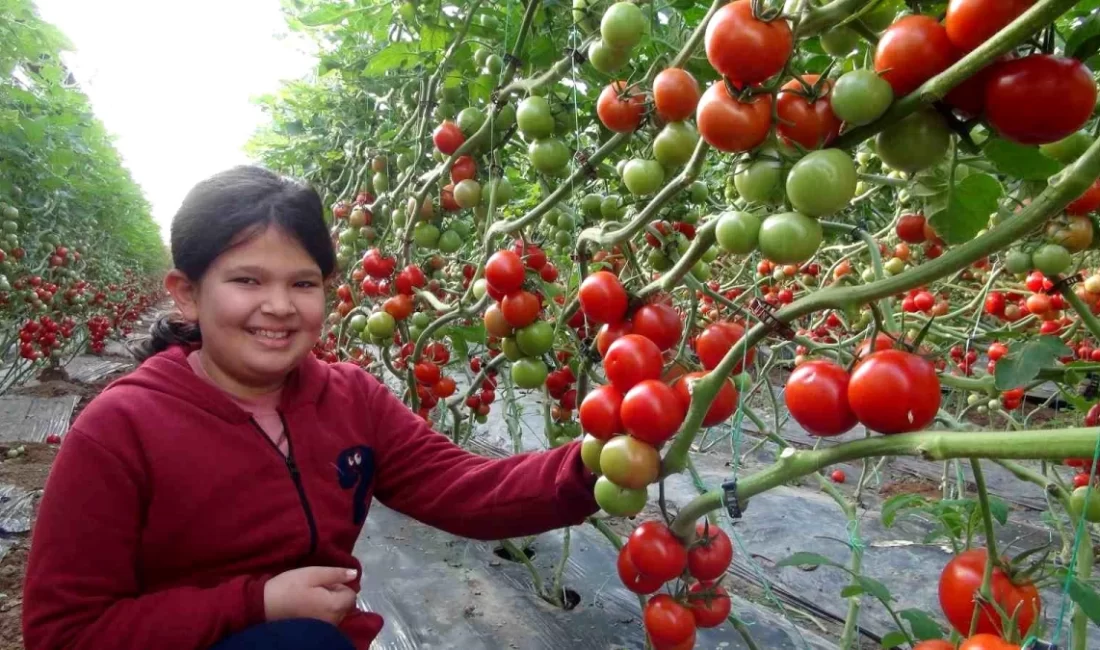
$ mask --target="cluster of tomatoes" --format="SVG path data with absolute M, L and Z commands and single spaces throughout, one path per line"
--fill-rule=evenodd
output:
M 565 365 L 558 369 L 551 371 L 547 376 L 545 384 L 551 399 L 556 400 L 551 409 L 551 416 L 557 422 L 566 422 L 571 420 L 573 411 L 577 406 L 577 392 L 575 388 L 576 376 L 571 367 Z
M 733 549 L 730 539 L 722 529 L 705 521 L 696 525 L 696 539 L 687 546 L 671 532 L 668 526 L 658 521 L 647 521 L 637 527 L 620 550 L 617 562 L 618 575 L 626 588 L 636 594 L 650 596 L 670 582 L 677 581 L 676 595 L 660 594 L 649 598 L 643 612 L 644 625 L 655 650 L 689 650 L 695 646 L 697 628 L 713 628 L 724 623 L 731 611 L 731 602 L 728 593 L 720 582 L 733 559 Z
M 872 352 L 867 345 L 857 353 L 857 359 L 851 372 L 833 361 L 822 359 L 809 360 L 797 366 L 788 378 L 784 394 L 787 407 L 794 419 L 811 435 L 825 437 L 841 435 L 860 423 L 870 430 L 884 434 L 895 434 L 922 430 L 932 423 L 941 403 L 940 381 L 933 364 L 919 355 L 890 347 L 890 338 L 878 337 Z
M 437 348 L 433 350 L 426 350 L 428 358 L 423 359 L 414 365 L 413 370 L 417 383 L 416 389 L 420 405 L 419 414 L 427 421 L 431 409 L 435 407 L 439 399 L 444 399 L 456 393 L 456 382 L 450 377 L 442 375 L 440 366 L 446 364 L 449 360 L 449 353 L 443 344 L 436 344 Z
M 18 337 L 20 342 L 19 353 L 23 359 L 34 361 L 50 356 L 55 350 L 60 350 L 65 340 L 71 337 L 76 324 L 72 317 L 66 316 L 59 323 L 47 315 L 43 315 L 36 320 L 27 320 L 19 330 Z
M 88 319 L 86 324 L 89 334 L 89 348 L 92 353 L 96 354 L 100 354 L 104 351 L 106 340 L 111 331 L 111 321 L 101 314 L 92 316 Z
M 1059 333 L 1065 327 L 1071 324 L 1071 319 L 1065 315 L 1066 303 L 1062 295 L 1054 290 L 1052 281 L 1039 271 L 1034 271 L 1027 276 L 1026 285 L 1031 294 L 1026 296 L 1016 291 L 991 291 L 986 298 L 984 308 L 986 313 L 1008 322 L 1016 322 L 1029 315 L 1036 316 L 1040 323 L 1039 333 L 1054 335 Z
M 1004 639 L 1009 638 L 1024 639 L 1030 633 L 1035 622 L 1041 619 L 1041 600 L 1036 585 L 1025 575 L 1017 575 L 1010 562 L 998 562 L 991 568 L 992 602 L 979 604 L 976 595 L 980 590 L 989 555 L 986 548 L 971 548 L 956 555 L 942 569 L 938 586 L 938 598 L 943 614 L 953 628 L 966 639 L 959 650 L 1018 650 L 1020 646 Z M 935 641 L 927 648 L 932 649 L 955 647 L 945 641 Z M 971 623 L 976 620 L 977 623 L 971 635 Z
M 491 405 L 495 400 L 495 392 L 497 385 L 497 372 L 495 368 L 488 368 L 486 372 L 479 391 L 471 394 L 465 399 L 465 404 L 471 411 L 479 423 L 484 423 L 487 419 Z M 480 372 L 482 368 L 482 360 L 477 357 L 472 357 L 469 363 L 470 370 L 476 373 Z

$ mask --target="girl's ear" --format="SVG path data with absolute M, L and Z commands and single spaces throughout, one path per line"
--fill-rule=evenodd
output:
M 185 319 L 194 322 L 198 322 L 198 287 L 183 273 L 177 269 L 173 269 L 165 276 L 164 287 L 172 297 L 177 308 Z

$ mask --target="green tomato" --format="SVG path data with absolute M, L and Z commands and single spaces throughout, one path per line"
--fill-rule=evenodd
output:
M 528 148 L 528 152 L 531 164 L 538 171 L 549 176 L 555 176 L 567 167 L 571 155 L 569 149 L 559 138 L 548 138 L 532 142 Z
M 797 212 L 787 212 L 769 216 L 762 223 L 758 237 L 758 249 L 771 261 L 780 264 L 799 264 L 811 258 L 820 246 L 823 236 L 822 227 L 817 220 Z
M 623 488 L 641 490 L 657 480 L 660 470 L 661 457 L 654 446 L 628 435 L 619 435 L 606 442 L 601 450 L 600 461 L 601 474 L 616 485 Z M 1100 495 L 1096 498 L 1100 502 Z
M 521 351 L 528 356 L 539 357 L 550 350 L 553 342 L 554 328 L 548 321 L 537 321 L 516 332 L 515 339 Z
M 575 219 L 567 213 L 559 212 L 554 225 L 555 225 L 557 229 L 568 232 L 572 232 L 576 226 Z
M 419 340 L 423 333 L 423 329 L 414 325 L 410 325 L 408 329 L 409 331 L 409 340 L 415 342 Z
M 515 362 L 518 361 L 526 356 L 520 348 L 514 337 L 509 336 L 501 339 L 501 350 L 507 360 Z
M 453 191 L 453 197 L 456 203 L 462 208 L 471 208 L 479 204 L 481 197 L 481 186 L 476 180 L 470 179 L 464 179 L 454 186 Z
M 349 245 L 355 242 L 359 236 L 358 230 L 354 228 L 346 228 L 340 232 L 338 239 L 341 244 Z
M 905 268 L 905 261 L 897 257 L 892 257 L 883 264 L 884 271 L 889 275 L 894 276 L 903 272 Z
M 18 222 L 11 220 L 5 220 L 2 225 L 2 228 L 5 233 L 13 233 L 18 232 L 19 228 Z M 5 208 L 5 212 L 6 210 L 9 208 Z
M 472 288 L 474 297 L 479 300 L 486 295 L 487 289 L 487 283 L 486 279 L 482 277 L 477 279 L 473 284 Z
M 712 276 L 712 271 L 709 265 L 701 259 L 692 266 L 691 273 L 693 277 L 701 282 L 705 282 L 710 280 Z
M 368 319 L 365 315 L 358 313 L 350 318 L 347 325 L 355 332 L 361 332 L 366 328 Z
M 447 254 L 453 253 L 459 250 L 462 246 L 463 238 L 459 233 L 452 229 L 445 231 L 441 234 L 437 243 L 440 252 Z
M 514 190 L 509 180 L 505 177 L 491 179 L 482 187 L 481 196 L 481 205 L 485 207 L 489 207 L 490 197 L 495 194 L 494 203 L 497 209 L 509 202 L 514 197 Z
M 1014 274 L 1026 274 L 1034 268 L 1031 255 L 1025 251 L 1019 250 L 1012 250 L 1006 255 L 1005 262 L 1005 267 L 1008 272 Z
M 422 329 L 427 328 L 432 320 L 426 312 L 414 312 L 410 318 L 412 325 Z
M 421 222 L 414 225 L 413 234 L 413 240 L 417 247 L 429 250 L 436 247 L 441 235 L 439 228 L 432 224 L 427 222 Z
M 604 198 L 601 194 L 591 193 L 584 196 L 581 202 L 581 209 L 586 216 L 597 218 L 601 216 L 601 204 Z
M 1069 252 L 1062 246 L 1055 244 L 1047 244 L 1042 246 L 1032 253 L 1032 260 L 1034 267 L 1045 275 L 1050 276 L 1054 276 L 1064 272 L 1072 265 L 1072 258 Z
M 493 121 L 493 131 L 497 133 L 503 133 L 512 127 L 516 122 L 516 109 L 512 104 L 507 103 L 500 108 Z
M 630 49 L 639 43 L 645 32 L 647 21 L 643 12 L 637 5 L 629 2 L 617 2 L 607 9 L 602 18 L 600 26 L 601 36 L 605 44 L 617 49 Z
M 699 210 L 696 207 L 685 211 L 680 218 L 681 222 L 691 225 L 697 225 L 700 218 Z M 704 190 L 705 192 L 705 185 L 703 185 Z
M 654 139 L 653 144 L 653 154 L 657 162 L 665 168 L 671 170 L 679 169 L 690 160 L 698 141 L 698 135 L 694 127 L 685 121 L 668 123 Z
M 491 53 L 489 49 L 485 47 L 477 47 L 474 53 L 473 59 L 476 66 L 480 67 L 484 66 L 488 57 Z
M 396 322 L 393 316 L 387 312 L 383 311 L 379 311 L 374 313 L 368 318 L 366 326 L 368 333 L 373 337 L 380 339 L 388 339 L 392 336 L 396 326 Z
M 1075 489 L 1071 494 L 1070 503 L 1071 508 L 1077 516 L 1084 516 L 1085 520 L 1093 523 L 1100 522 L 1100 491 L 1094 487 L 1082 486 Z
M 553 133 L 555 123 L 549 102 L 544 97 L 532 96 L 526 98 L 519 103 L 516 116 L 518 127 L 523 136 L 530 140 L 535 140 L 548 137 Z
M 777 203 L 782 197 L 781 180 L 782 172 L 780 162 L 769 156 L 762 156 L 754 161 L 740 164 L 736 169 L 733 180 L 737 193 L 749 203 Z
M 875 281 L 875 274 L 873 268 L 865 268 L 861 273 L 861 279 L 866 283 L 870 283 Z
M 942 160 L 947 154 L 951 139 L 951 131 L 941 115 L 931 110 L 922 110 L 908 116 L 901 121 L 886 128 L 875 137 L 875 149 L 884 163 L 893 169 L 910 173 L 914 173 L 924 170 Z
M 820 35 L 821 48 L 828 54 L 835 57 L 845 57 L 856 51 L 859 43 L 859 34 L 852 28 L 843 25 L 831 29 Z
M 717 259 L 719 251 L 717 246 L 711 246 L 704 252 L 700 259 L 703 263 L 709 264 L 713 262 Z
M 572 232 L 565 230 L 557 230 L 554 236 L 556 245 L 564 249 L 571 247 L 573 241 Z
M 598 476 L 600 473 L 600 455 L 606 442 L 589 434 L 585 434 L 582 440 L 581 447 L 581 458 L 584 465 L 591 471 Z
M 616 194 L 612 194 L 604 198 L 601 204 L 601 216 L 606 220 L 617 220 L 625 216 L 626 207 L 622 197 Z
M 749 212 L 726 212 L 721 215 L 716 227 L 715 236 L 719 245 L 727 252 L 742 255 L 747 254 L 756 249 L 761 226 L 759 218 Z
M 545 363 L 541 359 L 531 358 L 524 358 L 517 361 L 513 362 L 511 369 L 511 377 L 517 387 L 524 389 L 532 389 L 540 387 L 544 384 L 548 375 L 548 369 Z
M 830 102 L 835 115 L 852 126 L 865 125 L 881 117 L 893 102 L 894 97 L 892 88 L 888 82 L 870 69 L 857 69 L 842 75 L 836 82 L 832 90 Z
M 690 200 L 695 203 L 701 203 L 705 202 L 709 194 L 709 190 L 706 184 L 701 181 L 694 181 L 689 189 Z M 696 222 L 698 216 L 696 213 Z M 689 215 L 693 212 L 689 211 Z
M 1084 131 L 1078 131 L 1061 140 L 1051 143 L 1040 145 L 1039 150 L 1044 154 L 1064 164 L 1070 164 L 1076 161 L 1088 148 L 1093 142 L 1093 137 Z
M 496 54 L 491 54 L 486 60 L 485 68 L 490 76 L 498 76 L 503 70 L 503 61 L 502 57 Z
M 597 71 L 606 75 L 610 75 L 620 70 L 630 58 L 630 49 L 617 49 L 610 46 L 601 40 L 596 40 L 588 47 L 588 58 L 592 65 Z
M 672 267 L 672 260 L 659 249 L 653 249 L 649 252 L 647 260 L 650 267 L 657 271 L 661 272 L 666 271 Z
M 622 176 L 624 183 L 629 191 L 636 196 L 647 196 L 656 192 L 663 186 L 665 179 L 664 170 L 659 162 L 652 160 L 632 159 L 625 165 Z
M 640 513 L 645 507 L 648 497 L 648 492 L 644 489 L 631 489 L 618 486 L 604 476 L 600 476 L 597 480 L 594 487 L 594 496 L 598 506 L 609 515 L 617 517 L 632 517 Z
M 484 123 L 486 116 L 484 112 L 474 107 L 468 107 L 459 112 L 457 119 L 457 124 L 461 132 L 468 137 L 477 131 Z
M 845 208 L 855 195 L 857 174 L 854 162 L 848 154 L 839 149 L 824 149 L 809 153 L 795 164 L 789 173 L 786 183 L 786 190 L 788 198 L 796 210 L 810 217 L 820 217 L 833 214 Z

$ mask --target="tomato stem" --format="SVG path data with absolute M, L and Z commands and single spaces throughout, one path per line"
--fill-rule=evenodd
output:
M 984 568 L 982 581 L 979 591 L 982 601 L 992 603 L 991 584 L 994 567 L 1000 564 L 995 533 L 993 525 L 987 490 L 982 467 L 978 458 L 970 458 L 970 464 L 976 486 L 980 510 L 984 527 L 987 558 Z M 970 635 L 973 635 L 977 628 L 981 615 L 986 611 L 984 607 L 974 607 L 970 628 Z

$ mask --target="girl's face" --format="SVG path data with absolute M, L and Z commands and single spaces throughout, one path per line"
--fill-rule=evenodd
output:
M 319 336 L 325 315 L 325 299 L 321 269 L 296 239 L 275 226 L 269 228 L 226 250 L 213 262 L 197 286 L 185 281 L 177 293 L 169 286 L 184 317 L 198 322 L 201 330 L 204 367 L 215 381 L 231 392 L 245 397 L 275 390 L 311 350 Z

